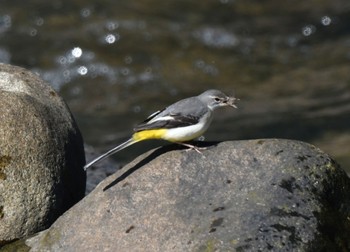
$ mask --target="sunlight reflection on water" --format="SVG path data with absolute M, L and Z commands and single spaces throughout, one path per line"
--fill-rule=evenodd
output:
M 96 2 L 57 1 L 44 3 L 24 2 L 20 5 L 8 0 L 0 2 L 0 61 L 26 67 L 38 73 L 60 92 L 79 119 L 88 115 L 97 119 L 103 114 L 106 119 L 101 122 L 93 120 L 81 124 L 82 131 L 89 132 L 86 137 L 90 143 L 96 143 L 96 131 L 90 131 L 85 127 L 104 129 L 106 135 L 110 135 L 120 127 L 114 120 L 127 115 L 126 123 L 120 126 L 124 129 L 147 114 L 177 99 L 196 94 L 208 88 L 217 88 L 226 91 L 236 90 L 244 105 L 233 116 L 222 113 L 222 118 L 232 118 L 228 124 L 227 134 L 233 138 L 241 135 L 245 137 L 274 136 L 291 137 L 311 141 L 326 134 L 326 130 L 337 131 L 346 131 L 345 109 L 340 96 L 347 93 L 349 80 L 348 69 L 350 58 L 348 32 L 350 3 L 344 0 L 342 9 L 332 2 L 321 2 L 316 7 L 310 3 L 296 4 L 276 7 L 275 1 L 253 2 L 224 0 L 203 2 L 178 1 L 174 4 L 158 1 L 138 2 L 118 1 Z M 319 125 L 313 125 L 313 121 L 302 121 L 306 124 L 296 132 L 296 125 L 284 123 L 297 114 L 302 119 L 304 114 L 311 114 L 319 109 Z M 321 93 L 329 95 L 329 106 L 338 112 L 328 119 L 321 119 L 324 103 Z M 239 123 L 249 119 L 236 120 L 236 114 L 245 118 L 262 118 L 241 128 Z M 220 130 L 212 135 L 221 136 Z M 270 126 L 265 125 L 270 119 Z M 336 122 L 329 126 L 329 121 Z M 319 135 L 311 133 L 320 131 Z M 308 132 L 308 126 L 313 129 Z

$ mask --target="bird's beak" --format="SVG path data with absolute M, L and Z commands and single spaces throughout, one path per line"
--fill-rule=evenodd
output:
M 237 107 L 235 103 L 237 101 L 239 101 L 239 99 L 234 97 L 228 97 L 227 101 L 226 102 L 227 105 L 237 109 Z

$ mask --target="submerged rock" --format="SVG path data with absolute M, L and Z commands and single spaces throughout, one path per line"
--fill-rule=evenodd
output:
M 349 249 L 350 180 L 345 173 L 329 156 L 313 146 L 302 142 L 287 140 L 271 140 L 236 141 L 211 144 L 200 154 L 194 151 L 175 150 L 178 146 L 172 145 L 147 152 L 102 182 L 84 199 L 63 215 L 47 230 L 24 242 L 33 251 L 269 251 L 336 251 Z
M 0 245 L 19 238 L 30 235 L 47 228 L 64 212 L 84 196 L 86 176 L 82 168 L 85 160 L 82 137 L 69 110 L 64 102 L 53 89 L 36 75 L 24 69 L 10 65 L 0 64 L 0 106 L 1 110 L 0 117 Z

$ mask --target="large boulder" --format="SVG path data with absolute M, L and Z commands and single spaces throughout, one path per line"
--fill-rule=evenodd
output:
M 211 145 L 200 154 L 194 151 L 174 150 L 182 147 L 172 145 L 147 152 L 102 182 L 84 199 L 63 215 L 47 230 L 21 243 L 35 251 L 215 251 L 349 251 L 350 180 L 342 169 L 326 154 L 306 143 L 288 140 L 251 140 L 245 141 L 225 142 Z
M 0 201 L 0 245 L 19 238 L 35 233 L 48 227 L 64 212 L 84 196 L 86 176 L 83 167 L 85 160 L 82 137 L 74 120 L 67 106 L 54 90 L 36 75 L 24 69 L 10 65 L 0 64 Z

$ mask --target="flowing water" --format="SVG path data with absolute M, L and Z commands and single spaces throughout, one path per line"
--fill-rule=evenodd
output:
M 32 0 L 26 1 L 0 0 L 0 62 L 22 66 L 38 73 L 54 87 L 65 99 L 76 119 L 87 145 L 93 146 L 95 151 L 101 152 L 121 142 L 130 136 L 132 127 L 153 112 L 179 99 L 198 94 L 206 89 L 215 88 L 230 94 L 234 93 L 241 99 L 238 110 L 224 109 L 218 113 L 212 126 L 205 136 L 207 140 L 224 140 L 266 138 L 288 138 L 302 140 L 313 144 L 330 154 L 349 172 L 350 164 L 350 0 L 316 1 L 245 1 L 241 0 L 167 1 L 148 0 L 142 1 L 111 0 L 95 1 L 77 1 L 60 0 L 46 1 Z M 149 148 L 147 144 L 141 143 L 113 156 L 121 164 L 129 161 Z M 163 143 L 156 142 L 153 147 Z

